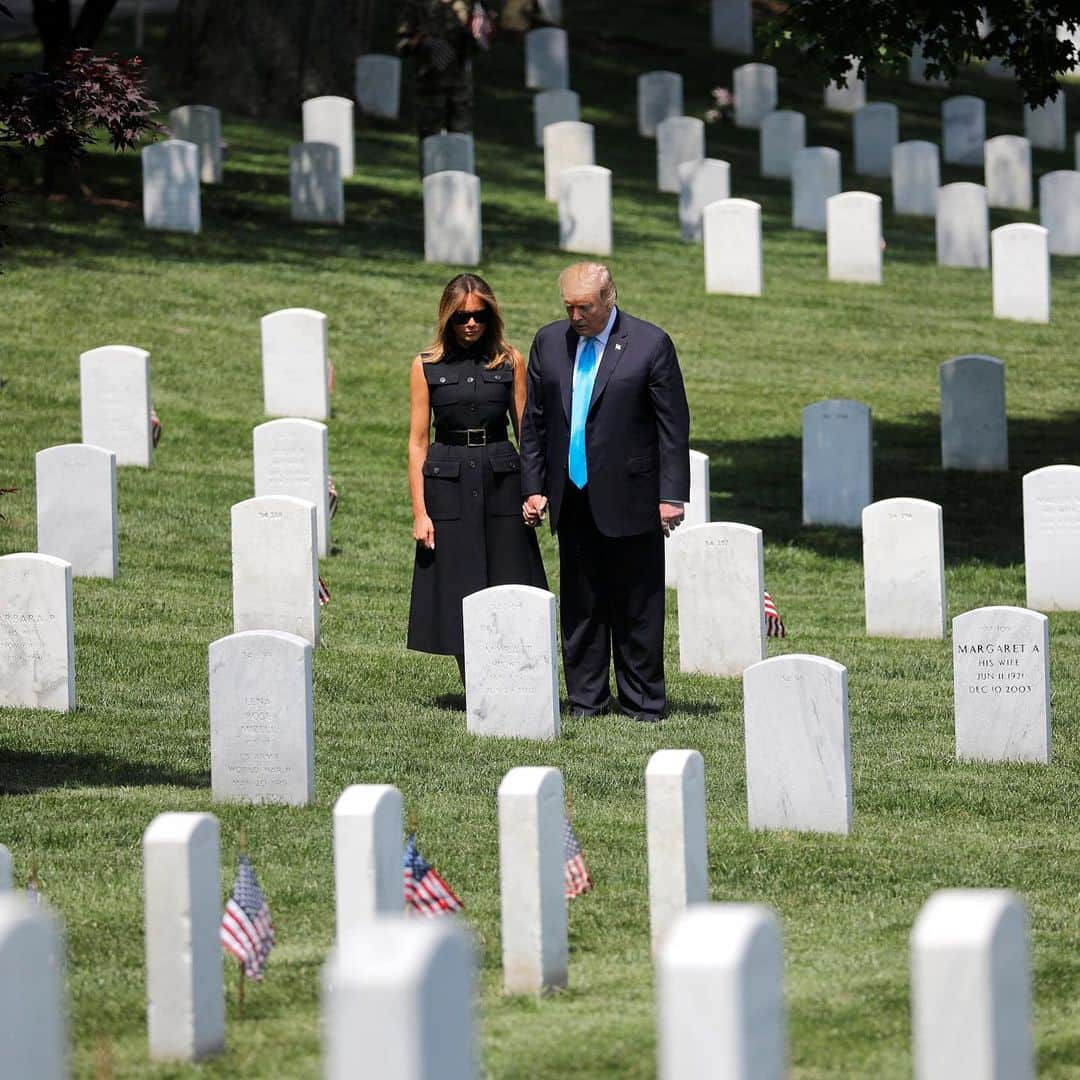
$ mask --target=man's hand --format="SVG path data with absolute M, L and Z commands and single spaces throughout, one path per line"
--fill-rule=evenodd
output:
M 659 510 L 662 530 L 665 536 L 669 536 L 684 519 L 684 505 L 661 502 L 659 506 Z
M 548 500 L 544 495 L 534 494 L 524 500 L 522 510 L 524 523 L 528 526 L 534 528 L 542 523 L 546 514 L 548 504 Z
M 429 516 L 424 515 L 414 518 L 413 538 L 422 544 L 426 549 L 434 550 L 435 544 L 435 532 L 433 523 Z

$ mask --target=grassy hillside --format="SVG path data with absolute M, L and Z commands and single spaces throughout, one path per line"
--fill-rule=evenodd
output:
M 940 886 L 1010 886 L 1031 906 L 1038 1064 L 1043 1077 L 1080 1076 L 1080 841 L 1073 823 L 1080 800 L 1080 614 L 1051 618 L 1055 754 L 1051 767 L 958 765 L 953 758 L 950 643 L 870 640 L 864 636 L 859 534 L 800 526 L 800 408 L 823 397 L 860 398 L 874 408 L 875 495 L 924 497 L 944 505 L 949 613 L 1024 601 L 1020 476 L 1038 465 L 1080 461 L 1080 264 L 1054 258 L 1052 324 L 1043 328 L 992 320 L 989 272 L 937 269 L 931 221 L 893 218 L 886 184 L 850 176 L 850 120 L 821 112 L 818 88 L 783 77 L 781 105 L 808 111 L 808 141 L 842 149 L 846 185 L 886 196 L 884 288 L 827 283 L 824 238 L 791 230 L 787 185 L 757 178 L 757 133 L 710 127 L 709 154 L 732 162 L 733 193 L 763 203 L 765 297 L 705 297 L 701 248 L 679 242 L 675 196 L 656 194 L 654 145 L 635 135 L 634 81 L 641 71 L 669 67 L 685 74 L 687 112 L 703 114 L 713 85 L 729 85 L 732 60 L 709 52 L 704 2 L 658 18 L 655 4 L 576 2 L 571 81 L 596 132 L 597 161 L 614 169 L 615 254 L 610 260 L 624 306 L 673 334 L 689 387 L 693 446 L 712 458 L 712 516 L 764 529 L 766 580 L 791 633 L 769 650 L 819 653 L 848 667 L 856 828 L 849 838 L 750 833 L 746 828 L 740 682 L 679 675 L 674 594 L 667 619 L 670 718 L 654 730 L 613 718 L 567 721 L 555 746 L 467 738 L 453 663 L 403 649 L 413 542 L 405 472 L 408 359 L 430 336 L 439 292 L 454 268 L 424 265 L 415 139 L 408 125 L 359 122 L 356 176 L 347 183 L 345 228 L 300 227 L 288 221 L 287 149 L 300 125 L 223 118 L 230 151 L 224 186 L 203 190 L 203 233 L 196 238 L 146 233 L 141 224 L 139 158 L 96 149 L 85 171 L 99 202 L 77 207 L 18 192 L 0 282 L 5 314 L 0 365 L 0 485 L 20 488 L 3 501 L 0 552 L 34 550 L 33 452 L 79 438 L 78 353 L 121 342 L 151 350 L 154 402 L 166 428 L 153 470 L 120 472 L 121 578 L 75 583 L 78 710 L 68 715 L 0 710 L 0 840 L 12 849 L 20 881 L 37 859 L 42 889 L 66 921 L 76 1069 L 81 1076 L 319 1076 L 318 976 L 333 934 L 331 805 L 349 782 L 394 782 L 420 820 L 421 849 L 462 896 L 482 955 L 484 1061 L 492 1078 L 654 1075 L 653 991 L 648 931 L 643 767 L 657 747 L 697 747 L 706 759 L 711 896 L 768 903 L 780 913 L 785 933 L 793 1076 L 902 1078 L 911 1074 L 907 935 L 921 903 Z M 229 505 L 252 495 L 251 427 L 262 421 L 258 317 L 286 305 L 326 311 L 338 384 L 330 433 L 331 467 L 343 500 L 323 573 L 333 593 L 315 666 L 317 804 L 305 809 L 212 806 L 209 793 L 207 643 L 231 631 Z M 244 828 L 280 933 L 265 983 L 250 989 L 245 1019 L 238 1019 L 230 964 L 228 1053 L 199 1070 L 149 1066 L 145 1038 L 140 834 L 157 812 L 213 809 L 223 824 L 222 894 L 231 882 L 238 832 Z M 562 768 L 597 891 L 571 904 L 571 989 L 541 1002 L 500 996 L 496 785 L 511 766 L 544 763 Z M 521 346 L 559 311 L 556 209 L 545 201 L 519 44 L 504 41 L 478 64 L 477 169 L 483 180 L 484 258 L 481 269 L 504 303 L 512 338 Z M 991 476 L 944 475 L 939 466 L 937 364 L 962 352 L 986 352 L 1006 361 L 1012 471 Z M 938 139 L 939 92 L 878 76 L 869 97 L 901 105 L 901 137 Z M 974 74 L 956 86 L 989 99 L 988 135 L 1021 130 L 1018 92 Z M 1037 172 L 1073 167 L 1067 156 L 1035 152 Z M 0 60 L 17 67 L 33 49 L 5 42 Z M 558 564 L 548 536 L 541 541 L 554 588 Z M 972 170 L 946 170 L 945 179 L 980 179 Z M 1024 216 L 994 212 L 994 225 Z

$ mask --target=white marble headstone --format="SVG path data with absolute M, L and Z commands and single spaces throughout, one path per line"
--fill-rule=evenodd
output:
M 402 60 L 398 57 L 384 54 L 371 53 L 359 56 L 356 61 L 355 74 L 355 92 L 356 102 L 361 111 L 371 116 L 388 119 L 396 119 L 399 113 Z
M 996 318 L 1043 323 L 1050 322 L 1050 256 L 1048 242 L 1048 231 L 1042 226 L 1025 222 L 1005 225 L 993 230 L 991 235 L 993 311 Z
M 680 231 L 682 239 L 689 242 L 701 242 L 703 237 L 702 221 L 704 208 L 714 202 L 730 198 L 730 163 L 720 160 L 707 158 L 700 161 L 690 161 L 681 163 L 677 170 L 680 182 L 679 203 Z
M 328 438 L 326 426 L 319 422 L 305 419 L 288 418 L 269 421 L 253 429 L 254 473 L 254 496 L 275 495 L 290 495 L 313 503 L 316 509 L 318 554 L 323 558 L 330 552 L 330 520 L 328 490 Z
M 1032 206 L 1032 170 L 1031 145 L 1026 138 L 1015 135 L 1000 135 L 986 140 L 984 147 L 984 166 L 988 205 L 993 208 L 1030 210 Z
M 8 892 L 12 890 L 13 883 L 12 878 L 12 861 L 9 849 L 0 843 L 0 894 Z
M 264 412 L 270 416 L 303 417 L 316 420 L 328 420 L 330 411 L 328 343 L 328 320 L 324 313 L 306 308 L 286 308 L 264 315 L 260 321 L 264 404 Z
M 322 996 L 323 1032 L 323 1077 L 327 1080 L 355 1080 L 358 1076 L 388 1080 L 473 1080 L 479 1075 L 478 1056 L 476 962 L 472 937 L 466 925 L 456 919 L 406 919 L 399 915 L 356 927 L 332 951 L 324 969 Z
M 425 176 L 423 180 L 424 232 L 425 261 L 464 266 L 475 266 L 480 262 L 482 246 L 481 199 L 481 183 L 478 176 L 460 171 L 445 171 Z
M 918 1080 L 1034 1080 L 1036 1074 L 1031 1025 L 1031 994 L 1027 912 L 1020 898 L 1006 890 L 949 889 L 936 892 L 921 909 L 911 934 L 912 1027 L 915 1074 Z
M 661 749 L 651 756 L 645 771 L 647 841 L 651 937 L 654 951 L 659 948 L 672 926 L 689 905 L 708 902 L 708 865 L 706 843 L 706 808 L 704 760 L 697 750 Z
M 149 467 L 152 459 L 150 368 L 150 353 L 131 346 L 114 345 L 96 348 L 80 354 L 80 398 L 82 442 L 115 451 L 118 465 Z
M 706 292 L 756 296 L 761 296 L 763 289 L 761 221 L 761 206 L 750 200 L 729 198 L 707 205 L 703 215 L 703 224 Z
M 570 90 L 547 90 L 536 94 L 533 99 L 535 140 L 537 147 L 544 147 L 543 130 L 549 124 L 565 121 L 580 121 L 580 97 L 577 92 Z
M 469 173 L 476 173 L 474 140 L 471 133 L 455 132 L 443 132 L 424 137 L 421 146 L 424 175 L 446 171 L 455 171 Z
M 344 187 L 340 166 L 340 153 L 337 146 L 327 143 L 299 143 L 290 146 L 289 155 L 290 194 L 291 218 L 296 221 L 325 224 L 344 224 L 345 216 Z
M 689 501 L 684 505 L 684 517 L 681 526 L 665 538 L 665 587 L 677 588 L 681 538 L 691 527 L 708 523 L 710 519 L 710 465 L 708 455 L 691 449 L 689 453 L 690 491 Z
M 768 907 L 748 904 L 697 904 L 678 918 L 657 958 L 658 1036 L 658 1080 L 682 1080 L 703 1074 L 726 1080 L 783 1080 L 787 1075 L 786 1025 L 783 986 L 784 958 L 778 919 Z
M 1024 544 L 1027 606 L 1043 611 L 1080 611 L 1080 466 L 1063 464 L 1044 467 L 1025 474 L 1023 481 Z
M 504 991 L 508 994 L 538 994 L 568 986 L 567 908 L 563 852 L 565 815 L 563 781 L 559 769 L 543 767 L 520 767 L 509 770 L 498 787 L 501 930 Z
M 836 82 L 831 82 L 826 86 L 823 97 L 825 109 L 853 114 L 866 105 L 868 79 L 858 77 L 858 62 L 853 62 L 846 75 L 846 86 L 841 86 Z
M 75 708 L 75 687 L 72 573 L 70 563 L 49 555 L 17 553 L 0 556 L 0 706 L 46 709 L 65 712 Z
M 550 201 L 557 201 L 559 194 L 559 178 L 563 170 L 571 167 L 595 164 L 594 125 L 578 121 L 562 121 L 546 125 L 543 134 L 545 185 L 545 197 Z
M 948 80 L 940 76 L 930 76 L 927 72 L 927 65 L 921 43 L 913 47 L 909 61 L 908 70 L 909 81 L 917 85 L 922 85 L 939 88 L 944 88 L 948 86 Z
M 562 170 L 559 179 L 559 249 L 571 252 L 598 255 L 610 255 L 612 251 L 612 175 L 609 169 L 593 165 L 579 165 Z
M 882 216 L 880 195 L 854 190 L 832 196 L 826 201 L 827 233 L 827 263 L 829 280 L 867 284 L 882 284 Z
M 1046 101 L 1042 106 L 1035 107 L 1025 104 L 1023 108 L 1025 134 L 1034 148 L 1055 151 L 1064 151 L 1066 147 L 1066 101 L 1064 89 L 1059 87 L 1056 99 Z
M 678 116 L 668 118 L 658 123 L 656 131 L 658 189 L 662 192 L 678 193 L 680 189 L 678 167 L 681 163 L 705 160 L 705 137 L 704 122 L 697 117 Z
M 743 676 L 747 799 L 749 828 L 850 833 L 852 817 L 852 799 L 848 711 L 847 668 L 829 659 L 801 654 L 789 654 L 762 661 L 747 668 Z
M 939 149 L 937 144 L 918 140 L 899 143 L 893 148 L 892 161 L 893 213 L 926 217 L 935 217 L 940 183 Z
M 314 504 L 291 496 L 263 496 L 234 504 L 231 511 L 233 600 L 234 632 L 253 630 L 279 630 L 302 638 L 314 645 L 319 642 L 319 612 L 317 579 L 316 512 Z
M 942 186 L 937 192 L 936 233 L 937 262 L 939 266 L 986 269 L 990 266 L 989 215 L 986 187 L 970 182 L 957 182 Z
M 462 602 L 465 631 L 464 641 L 467 730 L 473 734 L 511 738 L 552 739 L 559 736 L 559 711 L 555 598 L 550 592 L 531 586 L 502 584 L 467 595 Z
M 67 444 L 40 451 L 35 458 L 38 551 L 70 562 L 73 576 L 116 578 L 118 571 L 118 526 L 116 456 L 111 450 L 84 444 Z
M 997 358 L 980 355 L 966 355 L 943 362 L 939 367 L 942 462 L 942 468 L 976 471 L 1003 471 L 1008 469 L 1008 447 L 1005 390 L 1005 364 Z
M 221 936 L 222 915 L 219 828 L 216 818 L 208 813 L 168 812 L 155 816 L 142 837 L 147 1017 L 150 1059 L 156 1061 L 198 1061 L 225 1049 L 225 1012 Z
M 176 139 L 169 139 L 144 147 L 141 153 L 143 188 L 143 214 L 145 227 L 152 230 L 185 232 L 196 234 L 201 231 L 200 168 L 199 148 L 194 143 Z
M 711 42 L 714 48 L 725 52 L 743 55 L 752 55 L 754 51 L 752 11 L 751 0 L 711 0 L 710 20 Z
M 985 104 L 982 99 L 967 94 L 946 99 L 942 103 L 943 159 L 946 164 L 977 166 L 983 163 L 983 148 L 986 137 Z
M 546 27 L 528 31 L 524 36 L 526 87 L 530 89 L 568 89 L 570 84 L 569 73 L 569 47 L 567 31 L 556 27 Z
M 1059 170 L 1041 176 L 1039 183 L 1040 224 L 1048 230 L 1049 251 L 1053 255 L 1080 255 L 1080 171 Z
M 761 175 L 765 177 L 787 179 L 791 177 L 794 157 L 806 145 L 806 119 L 804 113 L 788 110 L 777 110 L 766 115 L 761 121 L 759 142 Z
M 1051 754 L 1051 729 L 1048 618 L 1040 613 L 1017 607 L 993 606 L 971 610 L 953 619 L 954 694 L 956 750 L 958 760 L 1049 762 Z
M 212 797 L 216 801 L 271 803 L 302 806 L 314 801 L 314 765 L 312 651 L 310 642 L 292 634 L 268 629 L 231 634 L 209 645 L 209 695 Z
M 765 620 L 763 606 L 764 579 L 762 530 L 738 523 L 711 523 L 685 528 L 679 541 L 677 574 L 680 671 L 734 677 L 766 656 Z
M 874 503 L 863 510 L 862 521 L 866 632 L 868 636 L 939 639 L 944 637 L 946 621 L 942 509 L 940 505 L 917 498 L 891 498 Z
M 330 95 L 306 99 L 302 104 L 302 141 L 306 143 L 329 143 L 338 147 L 342 179 L 352 177 L 354 170 L 354 104 L 351 99 Z
M 755 129 L 759 128 L 765 116 L 776 109 L 778 101 L 778 77 L 776 68 L 772 65 L 755 62 L 739 66 L 733 70 L 734 122 L 737 127 Z
M 860 528 L 863 509 L 873 501 L 872 415 L 869 406 L 854 400 L 834 399 L 813 403 L 802 410 L 802 519 L 804 525 L 826 525 Z
M 0 894 L 0 1050 L 3 1075 L 11 1080 L 66 1080 L 69 1074 L 66 1008 L 64 947 L 58 920 L 45 905 L 35 905 L 20 893 L 4 892 Z
M 657 126 L 668 118 L 683 115 L 683 78 L 681 74 L 670 71 L 649 71 L 637 77 L 637 119 L 639 136 L 655 139 Z
M 860 175 L 885 178 L 891 175 L 893 147 L 899 142 L 899 111 L 894 104 L 882 102 L 864 105 L 853 116 L 853 131 L 855 172 Z
M 169 126 L 173 138 L 196 144 L 199 151 L 201 183 L 217 184 L 222 182 L 223 175 L 221 120 L 220 112 L 216 107 L 200 105 L 175 107 L 169 114 Z
M 827 227 L 826 203 L 829 198 L 841 191 L 841 159 L 839 151 L 833 148 L 816 146 L 803 148 L 795 154 L 791 169 L 792 191 L 792 224 L 794 228 L 825 232 Z

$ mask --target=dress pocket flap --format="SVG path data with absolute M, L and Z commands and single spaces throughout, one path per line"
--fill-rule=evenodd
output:
M 490 464 L 493 472 L 498 475 L 520 472 L 520 460 L 518 456 L 505 456 L 490 459 Z
M 481 375 L 483 381 L 488 382 L 509 383 L 513 381 L 513 373 L 511 368 L 504 367 L 493 369 L 486 369 L 482 370 Z
M 434 387 L 459 383 L 460 371 L 449 369 L 441 363 L 434 363 L 424 365 L 425 377 L 429 385 Z
M 459 461 L 442 460 L 438 461 L 426 461 L 423 466 L 423 476 L 444 479 L 457 479 L 460 474 L 461 463 Z

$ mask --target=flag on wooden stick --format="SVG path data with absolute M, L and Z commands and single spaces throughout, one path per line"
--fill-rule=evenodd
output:
M 319 575 L 318 582 L 318 599 L 320 607 L 324 606 L 329 603 L 331 598 L 329 590 L 324 580 Z
M 263 968 L 275 941 L 275 933 L 269 909 L 247 854 L 241 852 L 234 887 L 226 905 L 221 924 L 220 937 L 223 948 L 237 958 L 243 966 L 245 977 L 261 981 Z
M 418 851 L 415 832 L 410 831 L 405 848 L 403 862 L 405 900 L 408 910 L 424 916 L 436 916 L 459 910 L 464 906 L 450 887 Z
M 770 594 L 766 591 L 764 595 L 764 609 L 766 624 L 766 637 L 786 638 L 786 629 Z
M 564 814 L 564 874 L 566 899 L 571 899 L 592 890 L 594 886 L 585 863 L 580 845 L 568 818 Z
M 339 496 L 332 475 L 328 474 L 328 491 L 329 513 L 331 519 L 336 515 L 338 508 Z
M 150 418 L 152 445 L 153 449 L 157 449 L 162 435 L 162 424 L 155 410 L 151 406 Z

